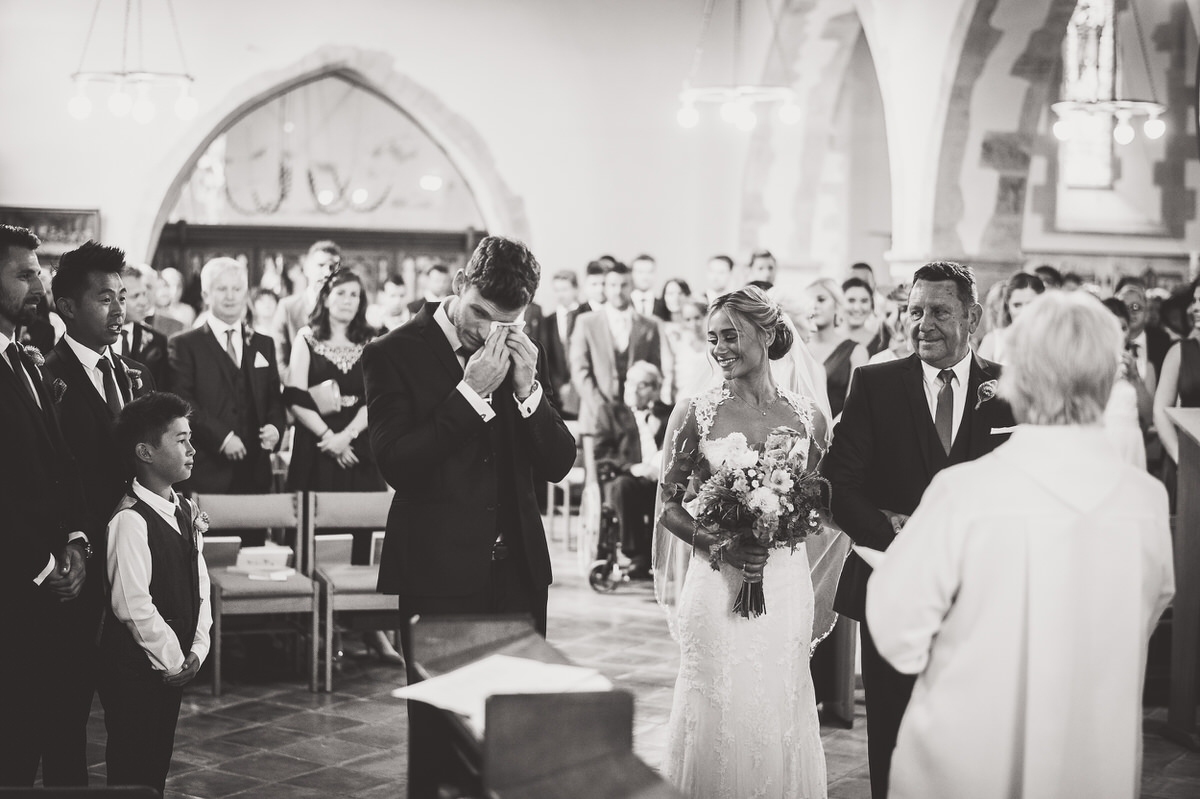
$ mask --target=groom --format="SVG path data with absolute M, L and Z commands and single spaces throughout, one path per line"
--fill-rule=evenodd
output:
M 974 276 L 968 268 L 953 262 L 931 262 L 916 271 L 908 305 L 908 330 L 914 354 L 904 360 L 858 368 L 825 461 L 824 471 L 832 486 L 832 511 L 834 519 L 858 546 L 885 551 L 917 506 L 930 482 L 940 470 L 987 454 L 1008 438 L 1007 431 L 1015 424 L 1010 407 L 994 395 L 1001 368 L 972 354 L 968 342 L 982 315 Z M 856 554 L 851 554 L 844 567 L 835 601 L 835 610 L 861 622 L 862 672 L 868 715 L 868 755 L 873 799 L 886 798 L 892 750 L 915 679 L 892 668 L 877 652 L 864 613 L 870 567 Z
M 453 282 L 454 297 L 426 304 L 411 321 L 367 346 L 363 359 L 372 446 L 381 474 L 396 490 L 380 562 L 379 592 L 399 595 L 399 608 L 405 620 L 418 613 L 447 614 L 530 613 L 540 634 L 545 635 L 547 591 L 551 578 L 550 562 L 534 486 L 560 480 L 574 464 L 576 444 L 547 396 L 548 377 L 541 348 L 523 332 L 521 320 L 538 284 L 541 268 L 525 245 L 499 237 L 485 237 Z M 406 636 L 402 641 L 410 670 L 414 662 Z

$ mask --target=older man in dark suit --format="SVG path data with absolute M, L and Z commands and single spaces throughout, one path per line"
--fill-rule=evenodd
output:
M 856 372 L 823 469 L 832 486 L 832 517 L 858 546 L 885 551 L 915 509 L 933 477 L 945 467 L 979 458 L 1006 440 L 1015 422 L 1008 404 L 995 396 L 1000 366 L 976 357 L 968 344 L 981 316 L 974 276 L 968 268 L 952 262 L 932 262 L 916 271 L 908 305 L 909 333 L 914 354 L 903 360 L 861 367 Z M 861 622 L 862 672 L 867 705 L 870 778 L 874 799 L 886 797 L 892 750 L 915 678 L 896 671 L 876 651 L 865 617 L 866 588 L 871 569 L 858 554 L 848 557 L 838 588 L 834 610 Z
M 4 442 L 0 464 L 0 517 L 3 521 L 2 554 L 0 558 L 0 639 L 6 647 L 0 666 L 0 787 L 32 786 L 40 763 L 45 786 L 86 785 L 86 761 L 82 776 L 78 772 L 82 741 L 65 742 L 59 732 L 70 726 L 71 706 L 62 693 L 71 673 L 69 661 L 78 645 L 76 628 L 70 622 L 69 606 L 75 602 L 85 583 L 90 546 L 85 532 L 84 504 L 75 465 L 59 427 L 52 394 L 43 383 L 39 367 L 40 352 L 23 350 L 13 339 L 18 325 L 28 324 L 45 295 L 35 251 L 41 242 L 27 229 L 0 225 L 0 441 Z
M 204 265 L 201 274 L 202 291 L 208 312 L 207 321 L 201 326 L 173 337 L 169 342 L 170 376 L 168 388 L 187 400 L 193 408 L 192 431 L 196 453 L 193 474 L 184 489 L 200 493 L 269 493 L 272 483 L 271 455 L 278 445 L 286 422 L 273 339 L 254 331 L 245 320 L 249 279 L 244 265 L 231 258 L 215 258 Z
M 112 352 L 119 338 L 127 302 L 123 282 L 124 253 L 119 249 L 90 242 L 62 256 L 52 284 L 56 308 L 67 329 L 46 359 L 43 376 L 55 404 L 64 438 L 78 468 L 87 510 L 84 530 L 96 552 L 106 553 L 107 524 L 132 475 L 131 464 L 120 455 L 112 432 L 116 417 L 123 405 L 153 389 L 154 381 L 145 365 Z M 67 607 L 77 646 L 69 664 L 73 676 L 58 689 L 75 713 L 58 731 L 75 757 L 76 784 L 87 784 L 86 729 L 96 683 L 96 635 L 105 606 L 103 568 L 92 568 L 80 598 Z
M 620 531 L 622 555 L 632 561 L 630 576 L 636 579 L 650 577 L 652 527 L 647 520 L 653 513 L 661 468 L 661 453 L 667 425 L 672 408 L 659 400 L 663 376 L 656 366 L 644 361 L 633 363 L 628 370 L 623 400 L 601 406 L 596 418 L 594 452 L 598 468 L 610 467 L 615 474 L 604 486 L 605 497 L 616 512 Z
M 540 347 L 522 331 L 523 314 L 538 285 L 540 267 L 525 245 L 499 237 L 486 237 L 453 281 L 455 295 L 441 303 L 427 303 L 409 323 L 366 346 L 363 359 L 372 448 L 381 474 L 396 491 L 387 525 L 378 586 L 380 592 L 399 595 L 398 606 L 405 620 L 416 614 L 530 614 L 538 631 L 545 636 L 547 593 L 552 571 L 534 486 L 559 480 L 572 468 L 577 446 L 542 387 L 548 377 Z M 437 772 L 441 768 L 440 753 L 423 749 L 424 739 L 410 735 L 410 762 Z M 414 770 L 409 795 L 435 795 L 436 785 L 424 783 Z M 411 679 L 416 677 L 407 620 L 401 634 Z M 408 707 L 413 730 L 430 724 L 418 702 Z

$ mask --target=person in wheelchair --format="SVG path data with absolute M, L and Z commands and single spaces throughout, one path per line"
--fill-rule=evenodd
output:
M 605 501 L 615 509 L 619 525 L 622 561 L 629 559 L 631 568 L 628 574 L 631 579 L 649 579 L 652 536 L 651 524 L 661 463 L 661 451 L 671 407 L 659 401 L 663 377 L 657 366 L 645 361 L 637 361 L 629 367 L 625 380 L 623 400 L 610 402 L 596 410 L 594 448 L 599 482 L 603 488 Z

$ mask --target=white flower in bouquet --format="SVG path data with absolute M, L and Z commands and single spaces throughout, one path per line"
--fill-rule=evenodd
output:
M 747 498 L 747 505 L 752 509 L 766 515 L 778 515 L 781 510 L 780 496 L 767 486 L 761 486 L 752 490 Z
M 790 473 L 786 469 L 778 468 L 771 471 L 764 484 L 778 494 L 783 495 L 791 492 L 793 485 L 793 480 Z

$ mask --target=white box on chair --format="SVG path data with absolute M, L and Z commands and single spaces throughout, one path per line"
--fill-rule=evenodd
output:
M 249 574 L 263 572 L 278 572 L 288 568 L 288 562 L 293 553 L 290 547 L 274 545 L 253 547 L 242 547 L 238 552 L 236 564 L 227 568 L 229 571 Z

